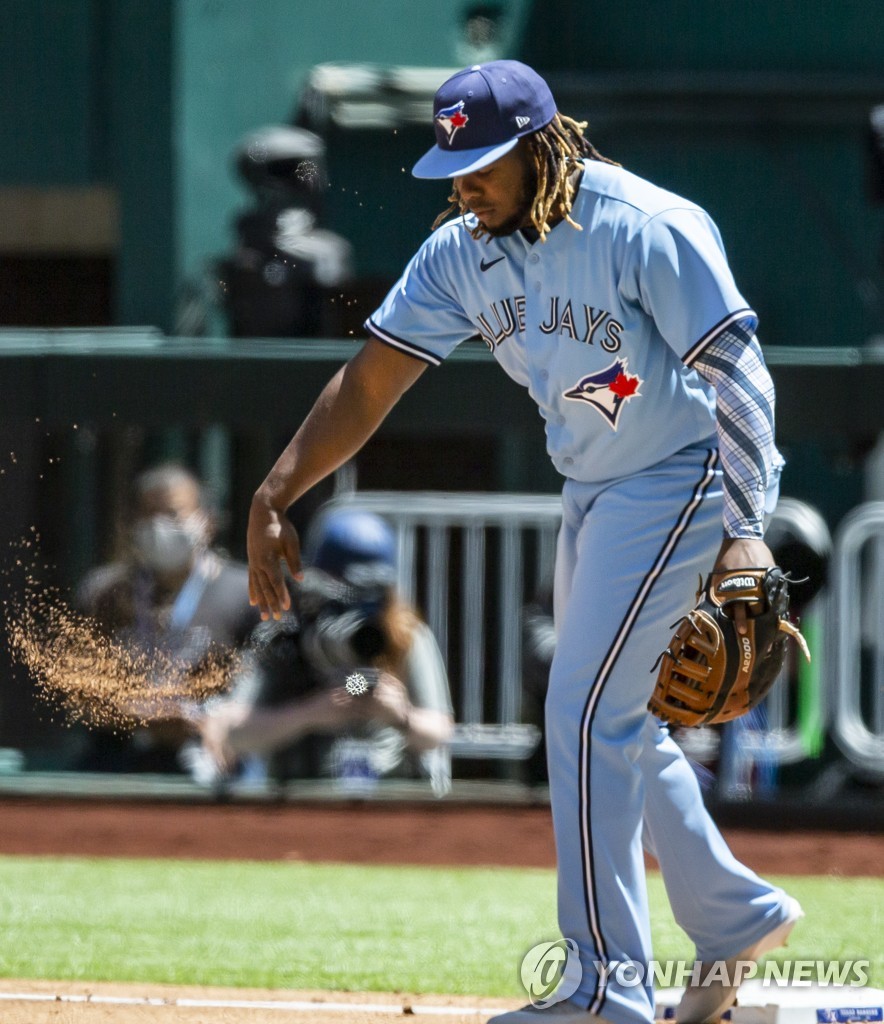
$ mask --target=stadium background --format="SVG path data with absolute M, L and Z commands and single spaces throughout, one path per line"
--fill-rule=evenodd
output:
M 832 529 L 867 493 L 867 458 L 881 435 L 881 363 L 855 367 L 884 331 L 882 283 L 883 208 L 875 202 L 868 129 L 870 110 L 884 97 L 884 8 L 866 0 L 806 4 L 796 0 L 721 5 L 694 0 L 573 4 L 560 0 L 400 0 L 346 5 L 332 26 L 323 0 L 7 0 L 2 9 L 0 117 L 0 324 L 11 328 L 1 348 L 7 392 L 0 428 L 15 484 L 0 513 L 0 545 L 5 547 L 35 525 L 64 586 L 107 556 L 127 482 L 138 465 L 166 455 L 195 463 L 229 511 L 222 540 L 235 556 L 243 555 L 245 513 L 252 490 L 325 378 L 362 335 L 360 326 L 444 203 L 444 190 L 414 181 L 406 171 L 425 144 L 426 127 L 407 118 L 354 127 L 335 117 L 333 97 L 317 95 L 316 67 L 369 65 L 376 74 L 454 67 L 500 53 L 525 58 L 549 76 L 563 108 L 589 120 L 596 144 L 632 169 L 693 198 L 715 213 L 740 285 L 756 307 L 779 393 L 778 431 L 788 462 L 783 491 L 820 509 Z M 298 122 L 317 129 L 327 141 L 329 177 L 323 223 L 352 242 L 355 275 L 337 298 L 337 346 L 263 349 L 221 343 L 227 327 L 220 305 L 217 261 L 233 247 L 233 219 L 250 201 L 233 168 L 233 151 L 245 134 L 263 126 Z M 558 488 L 530 402 L 487 366 L 455 364 L 418 387 L 357 463 L 359 486 L 553 492 Z M 27 685 L 7 663 L 0 742 L 13 746 L 20 721 L 37 747 L 44 725 L 28 706 Z M 105 328 L 104 333 L 69 336 L 63 356 L 39 328 Z M 154 359 L 134 325 L 176 338 Z M 440 459 L 440 443 L 454 441 L 458 459 Z M 195 352 L 181 332 L 208 335 Z M 387 102 L 391 91 L 382 83 L 373 99 Z M 475 412 L 475 393 L 489 399 Z
M 534 62 L 549 77 L 564 108 L 589 119 L 596 144 L 625 165 L 697 200 L 715 213 L 741 286 L 757 308 L 779 393 L 778 431 L 788 461 L 783 491 L 820 509 L 832 530 L 869 490 L 867 460 L 881 436 L 880 365 L 852 366 L 884 333 L 882 282 L 884 217 L 869 155 L 869 114 L 884 94 L 884 10 L 863 0 L 807 6 L 795 0 L 721 5 L 685 0 L 621 5 L 407 0 L 350 6 L 331 31 L 324 2 L 209 0 L 8 0 L 2 11 L 0 116 L 0 323 L 9 329 L 1 347 L 7 391 L 0 425 L 11 485 L 0 515 L 0 544 L 5 548 L 34 525 L 64 587 L 108 555 L 128 479 L 139 465 L 165 455 L 196 463 L 229 511 L 222 540 L 235 556 L 243 555 L 245 513 L 252 489 L 324 380 L 361 336 L 361 325 L 444 201 L 444 190 L 416 183 L 406 170 L 425 145 L 425 125 L 397 115 L 386 75 L 425 73 L 504 53 Z M 250 201 L 233 168 L 233 151 L 245 134 L 266 125 L 297 122 L 316 129 L 327 142 L 329 175 L 323 222 L 353 245 L 354 276 L 337 298 L 336 338 L 323 347 L 226 345 L 216 262 L 233 247 L 233 219 Z M 359 487 L 556 491 L 531 403 L 488 366 L 454 363 L 415 390 L 357 463 Z M 28 680 L 6 662 L 0 743 L 30 749 L 33 763 L 53 767 L 57 733 L 33 708 Z M 346 87 L 367 65 L 381 82 L 370 99 L 388 107 L 379 120 L 347 124 L 315 72 L 331 64 Z M 46 358 L 54 327 L 88 329 Z M 170 337 L 157 359 L 133 325 Z M 181 333 L 208 335 L 195 350 Z M 458 459 L 439 457 L 455 441 Z
M 248 501 L 279 445 L 301 418 L 322 382 L 361 337 L 360 326 L 444 204 L 445 191 L 412 180 L 406 170 L 426 145 L 426 126 L 347 127 L 312 114 L 328 145 L 329 182 L 323 221 L 353 244 L 355 276 L 341 293 L 337 335 L 320 342 L 229 340 L 215 285 L 217 260 L 232 248 L 232 220 L 250 201 L 232 166 L 232 152 L 245 134 L 264 125 L 302 122 L 317 66 L 369 63 L 375 70 L 449 68 L 500 55 L 522 58 L 546 74 L 566 111 L 588 119 L 599 150 L 713 211 L 737 278 L 757 309 L 779 395 L 780 438 L 789 461 L 783 491 L 820 509 L 832 531 L 869 492 L 869 461 L 884 428 L 882 363 L 866 357 L 884 337 L 884 209 L 875 198 L 869 154 L 869 111 L 884 100 L 884 7 L 869 0 L 740 0 L 622 0 L 617 4 L 560 0 L 378 0 L 330 5 L 327 0 L 3 0 L 0 15 L 0 359 L 5 385 L 0 410 L 0 546 L 5 550 L 34 525 L 61 586 L 73 585 L 87 566 L 103 560 L 132 470 L 157 457 L 184 458 L 207 476 L 229 511 L 222 540 L 242 558 Z M 421 384 L 356 464 L 360 487 L 554 492 L 556 487 L 532 407 L 491 365 L 454 362 Z M 855 836 L 811 841 L 803 865 L 796 845 L 794 870 L 834 871 L 858 833 L 880 827 L 880 787 L 871 781 L 859 817 L 840 801 L 719 809 L 725 824 L 840 826 Z M 24 751 L 25 767 L 36 774 L 65 768 L 65 729 L 36 702 L 27 674 L 2 655 L 0 662 L 0 747 Z M 102 810 L 119 812 L 118 825 L 89 826 L 84 803 L 51 840 L 16 813 L 4 853 L 74 853 L 78 831 L 101 837 L 87 852 L 130 853 L 125 836 L 150 831 L 126 806 L 104 801 Z M 40 818 L 52 805 L 22 801 L 24 773 L 0 777 L 12 807 Z M 880 875 L 880 841 L 872 842 L 844 873 Z M 340 848 L 316 843 L 305 858 L 335 859 Z M 172 843 L 163 854 L 191 855 Z M 55 777 L 52 786 L 83 797 Z

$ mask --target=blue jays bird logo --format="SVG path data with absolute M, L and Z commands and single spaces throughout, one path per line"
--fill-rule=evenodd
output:
M 615 431 L 619 416 L 624 404 L 631 399 L 640 396 L 639 387 L 643 382 L 639 377 L 628 373 L 628 360 L 618 359 L 601 371 L 582 377 L 576 385 L 563 393 L 563 397 L 573 400 L 586 402 L 598 411 Z
M 438 112 L 435 119 L 445 133 L 450 145 L 456 132 L 467 124 L 469 117 L 464 112 L 464 101 L 459 101 L 457 104 L 443 109 Z

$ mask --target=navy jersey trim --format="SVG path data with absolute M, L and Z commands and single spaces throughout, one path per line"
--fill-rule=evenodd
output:
M 426 350 L 414 344 L 389 333 L 379 328 L 370 318 L 365 321 L 364 327 L 380 341 L 396 349 L 404 352 L 424 362 L 434 366 L 440 366 L 442 362 L 440 358 Z
M 689 349 L 682 359 L 686 366 L 691 367 L 701 353 L 724 331 L 735 323 L 752 318 L 757 319 L 757 314 L 750 308 L 746 308 L 730 313 L 713 327 Z
M 591 734 L 594 717 L 603 691 L 641 611 L 656 581 L 665 569 L 680 539 L 687 529 L 714 479 L 718 460 L 717 449 L 710 449 L 706 457 L 701 478 L 668 535 L 653 564 L 642 581 L 607 652 L 589 692 L 582 716 L 578 754 L 580 769 L 579 820 L 585 902 L 590 930 L 599 960 L 603 965 L 607 965 L 608 959 L 598 907 L 595 898 L 596 889 L 590 820 L 590 797 Z M 605 981 L 600 971 L 595 994 L 588 1008 L 589 1012 L 599 1015 L 605 1003 Z

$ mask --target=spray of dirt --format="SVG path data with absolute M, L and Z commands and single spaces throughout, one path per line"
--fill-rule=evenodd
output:
M 63 711 L 71 722 L 123 731 L 155 721 L 193 717 L 203 701 L 227 691 L 240 662 L 237 656 L 226 651 L 210 652 L 193 668 L 161 650 L 141 651 L 104 634 L 95 621 L 74 609 L 62 591 L 41 581 L 35 563 L 36 539 L 22 542 L 21 553 L 7 576 L 19 580 L 2 602 L 11 652 L 29 671 L 40 697 L 48 704 Z

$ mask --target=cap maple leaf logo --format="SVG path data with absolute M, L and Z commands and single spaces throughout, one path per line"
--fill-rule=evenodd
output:
M 465 101 L 461 100 L 457 103 L 438 111 L 435 117 L 435 121 L 443 133 L 448 144 L 450 145 L 455 134 L 467 124 L 470 118 L 464 111 Z
M 621 398 L 628 398 L 633 396 L 636 392 L 640 382 L 638 375 L 630 375 L 621 371 L 613 381 L 609 384 L 609 388 L 613 393 Z

